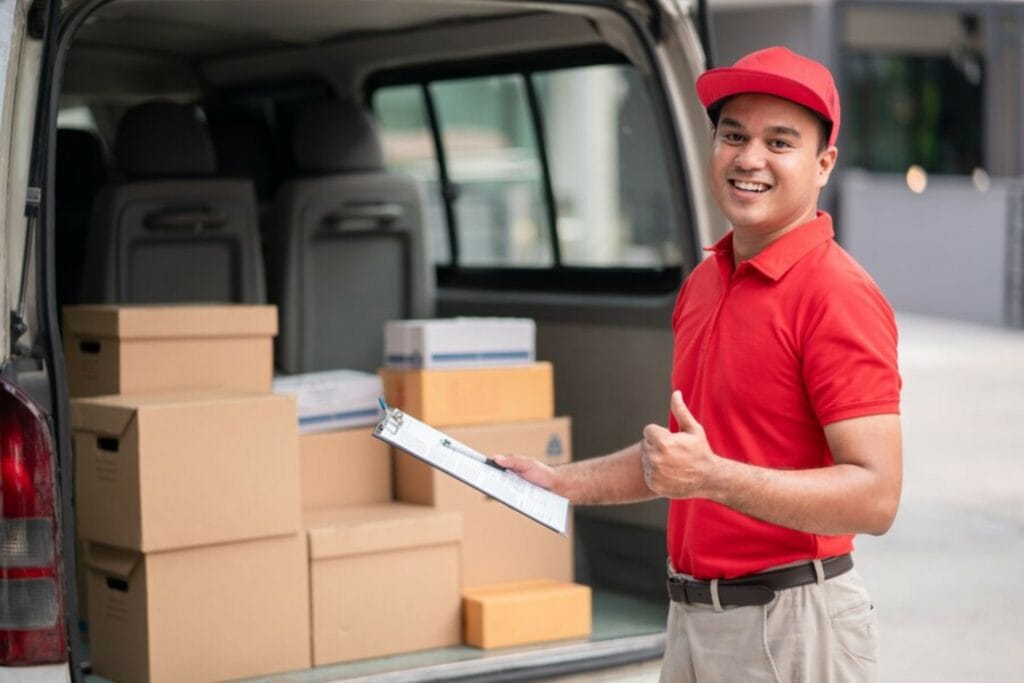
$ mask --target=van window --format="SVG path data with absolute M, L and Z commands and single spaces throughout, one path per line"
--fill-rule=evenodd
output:
M 422 79 L 416 84 L 384 85 L 373 92 L 372 103 L 379 120 L 389 165 L 419 177 L 428 195 L 428 221 L 435 264 L 455 270 L 441 281 L 459 285 L 459 270 L 501 269 L 508 284 L 519 275 L 525 283 L 531 272 L 558 270 L 557 286 L 564 287 L 575 277 L 594 284 L 594 270 L 630 270 L 630 277 L 609 279 L 630 290 L 647 276 L 667 290 L 679 284 L 664 276 L 666 269 L 679 270 L 681 248 L 663 144 L 643 77 L 632 65 L 615 62 L 510 73 Z

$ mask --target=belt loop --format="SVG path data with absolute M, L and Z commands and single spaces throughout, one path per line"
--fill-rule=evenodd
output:
M 820 585 L 824 583 L 825 579 L 823 564 L 821 559 L 814 559 L 812 562 L 815 571 L 817 584 Z
M 719 579 L 711 579 L 710 587 L 712 602 L 715 612 L 718 613 L 723 611 L 720 600 L 719 591 Z

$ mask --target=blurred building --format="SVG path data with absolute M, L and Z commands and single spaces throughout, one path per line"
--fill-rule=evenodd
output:
M 952 317 L 990 324 L 1024 326 L 1024 88 L 1024 2 L 1017 0 L 711 0 L 716 64 L 729 64 L 748 51 L 779 43 L 829 64 L 838 78 L 844 106 L 838 170 L 825 201 L 836 215 L 840 240 L 874 276 L 898 310 Z

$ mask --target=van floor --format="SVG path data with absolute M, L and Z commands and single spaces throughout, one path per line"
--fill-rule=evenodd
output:
M 327 681 L 385 681 L 389 682 L 463 679 L 504 681 L 525 680 L 658 658 L 662 655 L 667 611 L 667 603 L 594 588 L 592 607 L 592 635 L 588 641 L 569 641 L 487 651 L 463 645 L 264 676 L 244 680 L 252 683 L 271 680 L 275 683 L 323 683 Z M 110 683 L 108 678 L 91 674 L 85 677 L 88 683 Z

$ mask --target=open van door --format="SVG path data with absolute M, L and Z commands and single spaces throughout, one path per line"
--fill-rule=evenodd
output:
M 50 449 L 45 457 L 51 474 L 56 619 L 49 627 L 63 635 L 64 674 L 80 678 L 75 582 L 75 544 L 67 388 L 55 288 L 54 170 L 56 125 L 69 57 L 87 17 L 93 36 L 131 50 L 133 44 L 114 9 L 158 23 L 182 13 L 190 22 L 160 24 L 169 32 L 151 36 L 196 74 L 197 99 L 243 92 L 245 97 L 301 90 L 297 74 L 317 70 L 328 87 L 371 105 L 387 136 L 392 104 L 410 95 L 421 99 L 440 174 L 429 186 L 439 222 L 435 226 L 438 315 L 524 315 L 537 320 L 538 357 L 554 362 L 558 414 L 572 416 L 575 456 L 592 457 L 634 441 L 644 423 L 665 421 L 668 409 L 672 308 L 679 285 L 723 228 L 703 178 L 709 149 L 706 116 L 693 92 L 693 82 L 706 65 L 711 43 L 705 1 L 505 0 L 411 2 L 429 21 L 414 25 L 400 12 L 380 15 L 370 0 L 309 1 L 304 15 L 293 0 L 254 3 L 260 11 L 244 12 L 247 0 L 210 0 L 206 2 L 87 0 L 69 3 L 58 35 L 59 0 L 36 0 L 33 12 L 45 18 L 39 44 L 26 37 L 22 51 L 35 61 L 19 71 L 39 78 L 31 136 L 23 97 L 16 101 L 10 140 L 32 140 L 31 162 L 25 153 L 28 219 L 21 229 L 8 222 L 7 232 L 24 236 L 25 269 L 7 256 L 8 301 L 16 299 L 3 375 L 15 386 L 10 395 L 27 406 Z M 663 599 L 665 503 L 577 511 L 577 579 Z M 525 654 L 513 666 L 523 679 L 655 656 L 661 651 L 660 633 L 638 639 L 621 638 Z M 497 86 L 518 111 L 513 130 L 498 130 L 510 120 L 483 121 L 491 129 L 474 133 L 476 110 L 459 103 Z M 174 31 L 194 26 L 228 29 L 243 21 L 266 32 L 266 40 L 245 42 L 258 32 L 209 31 L 193 44 L 174 41 Z M 521 36 L 483 35 L 485 22 L 526 28 Z M 144 82 L 138 93 L 117 92 L 124 100 L 159 94 L 159 79 Z M 472 662 L 474 668 L 452 666 L 450 676 L 485 675 L 486 663 Z M 274 42 L 285 15 L 302 30 Z M 450 29 L 462 47 L 427 39 Z M 496 139 L 532 140 L 522 149 L 502 149 Z M 10 32 L 18 33 L 17 15 L 29 12 L 27 3 L 17 2 Z M 460 154 L 482 140 L 485 153 Z M 363 41 L 347 53 L 344 39 Z M 489 665 L 509 672 L 508 661 Z M 335 21 L 321 37 L 321 23 Z

